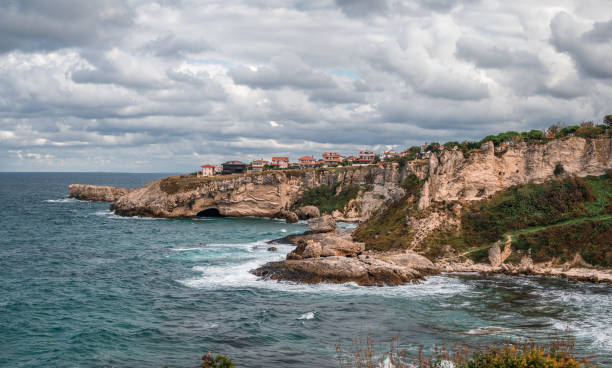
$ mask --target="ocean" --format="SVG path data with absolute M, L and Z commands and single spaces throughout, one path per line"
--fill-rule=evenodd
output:
M 382 348 L 397 336 L 401 348 L 414 356 L 422 345 L 427 349 L 440 344 L 518 341 L 529 339 L 544 340 L 554 336 L 573 336 L 579 353 L 593 356 L 601 366 L 612 366 L 612 286 L 550 278 L 466 275 L 430 276 L 425 282 L 397 287 L 362 287 L 352 284 L 301 285 L 287 282 L 261 281 L 247 271 L 267 262 L 282 259 L 293 248 L 277 244 L 278 252 L 269 251 L 267 241 L 306 230 L 305 223 L 289 224 L 274 219 L 234 218 L 158 219 L 118 217 L 109 211 L 109 204 L 67 199 L 68 184 L 75 183 L 136 187 L 166 175 L 110 173 L 0 173 L 0 367 L 198 367 L 201 355 L 209 351 L 229 355 L 239 367 L 337 367 L 335 343 L 350 349 L 352 342 L 370 337 Z

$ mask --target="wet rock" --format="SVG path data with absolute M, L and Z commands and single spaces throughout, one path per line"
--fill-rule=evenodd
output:
M 366 262 L 356 257 L 351 258 L 334 256 L 322 258 L 311 258 L 299 260 L 289 260 L 269 263 L 250 272 L 265 279 L 284 280 L 308 283 L 319 283 L 323 282 L 336 283 L 354 282 L 360 285 L 370 286 L 397 285 L 422 280 L 423 276 L 417 271 L 395 265 L 375 259 L 370 259 Z
M 321 244 L 319 242 L 311 241 L 306 243 L 306 245 L 302 253 L 302 258 L 318 258 L 321 256 L 322 250 Z
M 320 233 L 331 232 L 336 229 L 336 223 L 332 216 L 328 215 L 323 216 L 318 218 L 309 219 L 308 224 L 312 233 Z
M 277 250 L 277 248 L 275 247 L 268 247 L 267 250 L 271 252 L 276 252 Z
M 289 211 L 284 213 L 284 216 L 286 223 L 290 224 L 298 222 L 299 219 L 296 213 Z
M 320 217 L 320 213 L 319 209 L 315 206 L 304 206 L 295 211 L 295 212 L 299 219 L 304 220 L 306 220 Z
M 435 273 L 438 272 L 438 267 L 432 263 L 429 259 L 411 250 L 408 250 L 404 253 L 396 254 L 384 257 L 384 260 L 400 266 L 410 268 L 418 271 Z

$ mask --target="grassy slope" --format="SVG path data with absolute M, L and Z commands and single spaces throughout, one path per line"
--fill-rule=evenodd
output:
M 563 260 L 580 250 L 588 262 L 612 267 L 612 255 L 606 255 L 612 240 L 612 179 L 607 174 L 599 177 L 571 178 L 534 185 L 530 184 L 513 187 L 498 193 L 490 199 L 471 203 L 464 208 L 461 227 L 458 231 L 436 232 L 424 240 L 420 248 L 427 255 L 434 258 L 442 255 L 442 246 L 448 244 L 461 253 L 469 252 L 470 257 L 477 260 L 485 259 L 489 246 L 511 235 L 514 249 L 531 249 L 537 261 L 556 256 Z M 409 200 L 408 196 L 401 201 L 389 205 L 387 209 L 360 226 L 353 235 L 357 240 L 366 242 L 367 248 L 385 250 L 406 247 L 411 239 L 411 230 L 405 220 L 406 215 L 415 215 L 416 197 Z
M 510 234 L 514 249 L 526 250 L 531 248 L 536 261 L 559 257 L 563 260 L 572 257 L 577 250 L 582 253 L 590 248 L 589 255 L 583 254 L 591 262 L 602 265 L 610 265 L 603 256 L 610 242 L 610 215 L 612 211 L 612 179 L 606 175 L 600 177 L 576 178 L 554 181 L 538 185 L 524 185 L 510 188 L 497 194 L 490 199 L 473 203 L 465 208 L 460 231 L 434 234 L 425 241 L 424 248 L 430 256 L 440 256 L 440 245 L 449 244 L 460 252 L 471 251 L 469 256 L 477 261 L 486 257 L 488 247 Z

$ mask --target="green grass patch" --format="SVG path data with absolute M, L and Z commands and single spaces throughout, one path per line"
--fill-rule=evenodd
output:
M 321 212 L 327 213 L 331 213 L 335 210 L 342 211 L 351 199 L 356 198 L 361 188 L 357 185 L 353 184 L 343 187 L 341 191 L 337 193 L 340 183 L 331 186 L 326 184 L 304 191 L 301 200 L 295 205 L 298 207 L 306 206 L 310 205 L 318 207 Z
M 406 215 L 414 213 L 418 200 L 418 196 L 422 183 L 415 174 L 411 174 L 403 181 L 402 186 L 406 192 L 405 196 L 401 200 L 387 204 L 384 210 L 374 215 L 367 221 L 361 224 L 353 233 L 353 239 L 366 243 L 366 249 L 383 250 L 387 250 L 408 247 L 411 239 L 410 234 L 411 229 L 406 222 Z

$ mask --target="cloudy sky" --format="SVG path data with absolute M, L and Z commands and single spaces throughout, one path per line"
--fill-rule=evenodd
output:
M 347 154 L 366 149 L 404 148 L 422 142 L 477 139 L 494 132 L 548 127 L 553 122 L 601 121 L 603 115 L 612 111 L 612 7 L 609 0 L 404 0 L 158 0 L 4 0 L 0 2 L 0 171 L 87 171 L 188 172 L 205 163 L 283 155 L 297 156 L 332 150 Z

